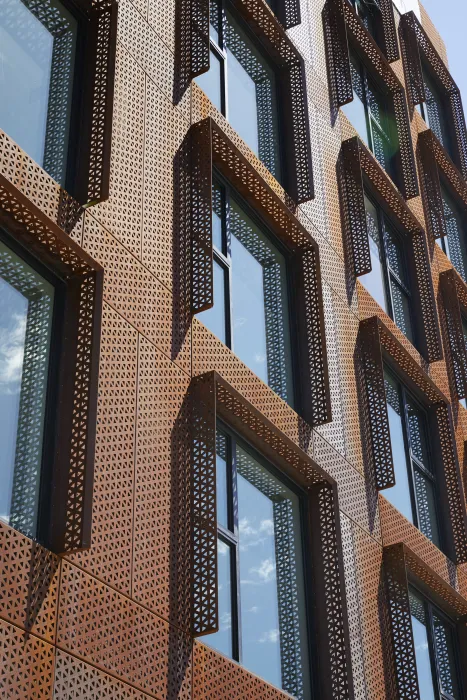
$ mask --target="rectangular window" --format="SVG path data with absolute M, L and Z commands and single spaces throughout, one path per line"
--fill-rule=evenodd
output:
M 198 318 L 223 342 L 235 352 L 241 360 L 280 396 L 292 406 L 294 401 L 291 333 L 289 319 L 290 312 L 287 261 L 285 253 L 268 232 L 246 210 L 229 187 L 215 181 L 213 189 L 214 303 L 213 307 L 199 314 Z
M 385 386 L 390 435 L 396 485 L 385 490 L 385 496 L 405 517 L 417 526 L 426 537 L 440 547 L 440 537 L 437 510 L 437 490 L 430 448 L 428 426 L 426 414 L 416 401 L 399 381 L 389 371 L 385 369 Z
M 467 282 L 467 252 L 466 243 L 467 227 L 465 214 L 454 200 L 450 196 L 445 187 L 441 184 L 441 192 L 447 235 L 435 240 L 445 253 L 464 281 Z
M 354 127 L 363 142 L 367 145 L 386 172 L 394 179 L 394 159 L 397 149 L 393 132 L 387 99 L 378 87 L 372 80 L 363 64 L 355 54 L 351 52 L 350 57 L 351 74 L 353 90 L 353 101 L 343 106 L 342 110 Z
M 29 0 L 3 0 L 0 16 L 0 45 L 2 49 L 2 67 L 0 73 L 0 86 L 2 97 L 0 104 L 0 127 L 25 151 L 61 185 L 65 185 L 69 146 L 74 141 L 70 137 L 70 127 L 75 71 L 75 57 L 78 40 L 78 21 L 68 10 L 65 4 L 55 0 L 36 2 Z
M 410 608 L 414 641 L 419 693 L 422 700 L 459 700 L 463 697 L 461 692 L 457 646 L 457 637 L 454 624 L 437 609 L 415 589 L 409 588 Z
M 0 335 L 3 339 L 0 348 L 0 442 L 2 446 L 2 458 L 0 462 L 0 518 L 31 537 L 36 537 L 41 500 L 41 483 L 44 477 L 42 472 L 47 416 L 47 396 L 49 392 L 49 376 L 54 369 L 54 364 L 51 360 L 52 328 L 54 318 L 55 292 L 54 285 L 38 272 L 2 240 L 0 240 Z
M 380 208 L 365 194 L 365 205 L 372 267 L 371 272 L 358 278 L 378 303 L 394 321 L 398 327 L 413 344 L 415 340 L 412 319 L 410 286 L 403 243 L 400 237 L 390 224 Z
M 270 63 L 257 46 L 247 27 L 242 25 L 228 9 L 225 0 L 210 0 L 210 70 L 194 79 L 211 101 L 224 115 L 239 135 L 279 181 L 281 181 L 281 166 L 280 159 L 276 77 Z
M 311 693 L 305 575 L 303 557 L 305 512 L 303 495 L 298 489 L 280 476 L 247 446 L 242 443 L 223 427 L 218 427 L 216 449 L 218 538 L 219 631 L 205 638 L 207 643 L 224 654 L 238 661 L 249 670 L 299 699 L 309 698 Z
M 446 114 L 446 107 L 441 90 L 425 65 L 422 69 L 426 101 L 416 107 L 428 126 L 433 132 L 438 140 L 452 158 L 451 132 Z
M 353 6 L 357 15 L 360 19 L 369 33 L 377 43 L 379 43 L 378 20 L 382 20 L 376 5 L 372 0 L 350 0 Z

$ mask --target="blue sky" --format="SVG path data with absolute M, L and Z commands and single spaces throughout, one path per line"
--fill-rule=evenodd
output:
M 446 44 L 448 53 L 450 72 L 460 89 L 462 96 L 465 111 L 467 108 L 467 44 L 466 39 L 467 17 L 467 0 L 423 0 L 423 4 Z

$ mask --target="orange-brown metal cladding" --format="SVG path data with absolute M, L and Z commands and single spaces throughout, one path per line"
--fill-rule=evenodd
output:
M 277 20 L 264 0 L 235 0 L 233 7 L 285 72 L 297 112 L 288 155 L 299 156 L 291 187 L 283 188 L 191 78 L 205 70 L 209 59 L 209 0 L 119 0 L 114 67 L 115 3 L 111 0 L 78 0 L 84 11 L 93 8 L 95 66 L 89 66 L 93 112 L 85 123 L 86 166 L 71 197 L 0 129 L 0 221 L 35 255 L 66 277 L 89 279 L 104 274 L 98 385 L 89 383 L 90 310 L 95 308 L 92 293 L 83 294 L 83 321 L 73 413 L 69 490 L 62 549 L 56 554 L 0 522 L 0 696 L 7 699 L 70 700 L 278 700 L 290 697 L 209 647 L 209 635 L 193 638 L 216 627 L 214 410 L 280 470 L 308 490 L 313 513 L 312 552 L 304 552 L 316 570 L 312 607 L 318 632 L 313 669 L 317 698 L 367 700 L 417 699 L 406 583 L 415 582 L 466 632 L 467 579 L 464 490 L 467 485 L 467 412 L 458 401 L 467 391 L 467 368 L 460 313 L 467 310 L 467 289 L 434 239 L 446 233 L 440 202 L 440 173 L 463 208 L 467 206 L 467 183 L 417 112 L 407 108 L 405 80 L 414 77 L 401 60 L 400 20 L 390 14 L 390 0 L 378 0 L 385 33 L 380 51 L 347 0 L 284 0 Z M 319 279 L 321 289 L 309 303 L 308 343 L 317 363 L 319 406 L 300 416 L 207 329 L 194 313 L 211 304 L 209 236 L 194 240 L 209 224 L 210 163 L 214 163 L 295 256 L 310 243 L 313 284 Z M 381 371 L 383 357 L 425 404 L 432 418 L 444 517 L 453 538 L 449 552 L 442 552 L 377 492 L 393 479 Z M 356 278 L 370 267 L 361 195 L 363 182 L 373 190 L 386 212 L 413 245 L 424 341 L 415 348 Z M 337 105 L 352 100 L 347 38 L 394 98 L 401 149 L 401 191 L 381 170 Z M 440 76 L 449 77 L 445 46 L 421 7 L 423 39 Z M 90 415 L 96 432 L 92 505 L 83 481 L 93 460 L 86 451 Z M 78 552 L 83 527 L 91 530 L 90 546 Z M 194 162 L 192 136 L 197 133 L 204 146 Z M 96 412 L 90 414 L 88 390 L 98 390 Z M 192 402 L 201 383 L 205 402 Z M 310 381 L 308 366 L 298 380 Z M 83 202 L 104 200 L 82 210 Z

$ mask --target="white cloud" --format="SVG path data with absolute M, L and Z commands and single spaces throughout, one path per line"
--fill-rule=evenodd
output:
M 246 537 L 250 536 L 255 535 L 257 534 L 257 530 L 252 527 L 249 522 L 248 518 L 242 518 L 239 522 L 239 534 Z
M 245 612 L 250 613 L 256 614 L 257 613 L 259 609 L 258 606 L 253 606 Z
M 275 578 L 276 567 L 274 562 L 270 559 L 263 560 L 258 568 L 250 568 L 249 573 L 257 574 L 260 579 L 265 583 L 269 582 Z
M 219 617 L 220 629 L 222 631 L 231 629 L 231 614 L 229 613 L 224 613 Z
M 265 363 L 266 359 L 266 355 L 257 353 L 255 355 L 255 361 L 258 363 Z
M 272 629 L 262 635 L 260 639 L 258 641 L 261 643 L 277 643 L 279 639 L 279 630 L 277 629 Z
M 274 535 L 274 524 L 272 520 L 270 519 L 266 519 L 261 521 L 259 531 L 265 534 L 270 536 Z
M 15 313 L 12 318 L 14 325 L 12 329 L 1 328 L 0 353 L 0 385 L 6 385 L 20 382 L 22 374 L 22 370 L 24 353 L 24 341 L 26 329 L 26 317 Z M 18 392 L 20 387 L 15 388 Z
M 219 539 L 218 542 L 218 555 L 219 553 L 222 557 L 223 556 L 227 555 L 229 549 L 228 545 L 223 542 L 223 541 Z

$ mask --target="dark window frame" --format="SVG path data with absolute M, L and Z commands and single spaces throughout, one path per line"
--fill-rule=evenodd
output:
M 117 0 L 59 0 L 65 9 L 69 11 L 77 21 L 77 33 L 66 164 L 64 179 L 60 186 L 81 205 L 91 205 L 105 200 L 109 197 L 110 160 L 117 32 Z M 40 5 L 27 9 L 42 23 Z
M 252 445 L 246 441 L 238 432 L 218 417 L 216 421 L 217 426 L 216 430 L 224 434 L 227 439 L 227 445 L 228 457 L 226 461 L 228 477 L 227 484 L 228 502 L 228 518 L 231 528 L 223 526 L 217 521 L 217 537 L 229 547 L 231 560 L 232 646 L 232 659 L 242 665 L 241 627 L 240 576 L 239 553 L 238 506 L 235 495 L 237 474 L 236 455 L 235 447 L 238 444 L 256 461 L 296 495 L 299 500 L 301 533 L 302 555 L 306 552 L 311 550 L 311 538 L 309 510 L 309 504 L 306 492 L 299 484 L 284 473 Z M 315 697 L 313 680 L 316 676 L 316 661 L 315 624 L 313 618 L 312 594 L 313 586 L 312 564 L 307 556 L 303 556 L 303 571 L 304 577 L 303 586 L 305 602 L 305 608 L 308 654 L 308 667 L 311 698 Z
M 40 270 L 49 270 L 58 291 L 58 314 L 54 319 L 53 340 L 57 342 L 57 368 L 48 367 L 56 375 L 54 401 L 47 400 L 48 435 L 44 433 L 43 455 L 52 455 L 51 464 L 47 465 L 41 485 L 43 490 L 46 479 L 49 499 L 42 506 L 36 540 L 57 554 L 88 548 L 91 543 L 93 472 L 94 468 L 100 335 L 103 285 L 103 268 L 97 263 L 7 179 L 0 174 L 0 226 L 6 230 L 10 247 L 17 247 L 20 255 L 33 262 L 37 259 Z M 50 413 L 52 403 L 57 410 Z M 88 342 L 80 342 L 85 335 Z M 57 333 L 61 336 L 58 344 Z
M 412 588 L 416 596 L 422 601 L 427 622 L 426 626 L 429 645 L 430 663 L 434 687 L 438 688 L 439 700 L 455 700 L 454 696 L 442 692 L 438 666 L 438 658 L 436 650 L 433 615 L 437 616 L 446 624 L 450 627 L 455 641 L 454 656 L 456 678 L 459 688 L 460 694 L 460 698 L 463 697 L 463 682 L 460 670 L 459 640 L 456 625 L 442 609 L 431 601 L 428 595 L 416 583 L 409 580 L 409 593 Z
M 227 246 L 225 251 L 219 250 L 213 241 L 213 261 L 219 265 L 224 272 L 224 306 L 226 326 L 226 346 L 235 353 L 233 336 L 232 309 L 233 300 L 232 287 L 232 267 L 229 240 L 229 217 L 230 201 L 234 200 L 238 205 L 267 238 L 272 245 L 283 256 L 285 263 L 287 297 L 288 305 L 284 310 L 288 317 L 290 349 L 290 363 L 291 385 L 293 398 L 291 402 L 282 397 L 294 410 L 299 410 L 304 403 L 300 393 L 300 383 L 298 379 L 300 364 L 298 349 L 299 345 L 299 329 L 292 310 L 296 308 L 295 299 L 296 291 L 293 284 L 293 253 L 277 237 L 257 211 L 248 204 L 226 178 L 217 169 L 213 167 L 213 186 L 219 185 L 222 190 L 222 205 L 223 209 L 221 225 L 223 242 Z
M 418 341 L 419 329 L 415 319 L 413 304 L 413 294 L 412 289 L 405 284 L 391 267 L 389 259 L 386 233 L 388 228 L 390 233 L 394 236 L 397 242 L 399 250 L 403 252 L 402 263 L 405 274 L 411 287 L 412 281 L 409 268 L 407 265 L 406 256 L 411 253 L 408 250 L 408 243 L 405 236 L 398 231 L 397 227 L 391 220 L 371 192 L 371 188 L 364 188 L 365 195 L 374 207 L 377 213 L 378 223 L 379 251 L 383 253 L 385 259 L 382 263 L 383 273 L 383 281 L 386 301 L 388 308 L 386 312 L 393 322 L 396 323 L 394 316 L 394 305 L 392 283 L 393 278 L 394 284 L 398 285 L 409 301 L 409 321 L 413 334 L 413 339 L 407 338 L 414 346 L 418 347 Z
M 440 541 L 438 547 L 441 551 L 445 551 L 446 541 L 446 534 L 442 526 L 441 510 L 438 496 L 437 487 L 439 467 L 433 454 L 433 449 L 430 436 L 430 426 L 431 422 L 422 401 L 413 393 L 399 377 L 395 368 L 383 360 L 384 366 L 384 375 L 388 374 L 397 385 L 399 405 L 401 412 L 404 447 L 410 492 L 410 497 L 412 508 L 413 525 L 421 532 L 420 523 L 419 505 L 417 501 L 416 491 L 415 470 L 417 469 L 424 477 L 428 479 L 433 487 L 433 491 L 435 507 L 435 520 Z M 408 414 L 410 402 L 423 414 L 423 426 L 428 454 L 428 461 L 433 467 L 432 472 L 416 458 L 412 448 Z
M 443 312 L 443 329 L 448 358 L 447 367 L 452 393 L 459 401 L 467 398 L 467 351 L 466 334 L 464 330 L 467 319 L 467 286 L 455 269 L 454 267 L 441 273 L 439 279 Z

